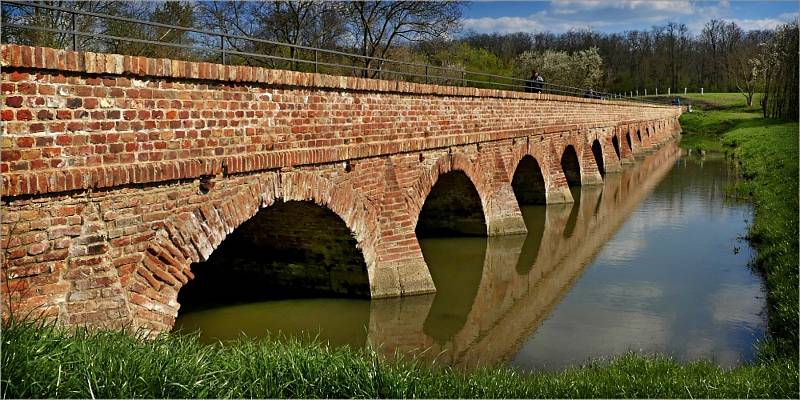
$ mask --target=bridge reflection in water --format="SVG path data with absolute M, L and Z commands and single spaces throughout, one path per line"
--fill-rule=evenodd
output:
M 573 188 L 574 204 L 522 207 L 529 233 L 525 235 L 492 237 L 434 238 L 420 240 L 422 248 L 438 290 L 437 294 L 367 301 L 339 299 L 275 301 L 188 313 L 179 317 L 175 327 L 187 330 L 200 329 L 205 340 L 228 339 L 244 331 L 249 336 L 262 336 L 266 330 L 291 334 L 301 331 L 320 332 L 320 337 L 336 344 L 362 346 L 369 343 L 389 355 L 400 352 L 460 368 L 513 363 L 525 369 L 542 367 L 513 360 L 527 344 L 535 331 L 550 314 L 606 244 L 654 188 L 670 171 L 680 157 L 680 150 L 673 143 L 642 159 L 635 167 L 626 169 L 620 174 L 606 174 L 603 186 L 583 186 Z M 564 349 L 548 349 L 557 352 Z
M 575 203 L 523 207 L 523 214 L 529 226 L 544 221 L 540 229 L 533 228 L 529 235 L 461 239 L 474 242 L 460 248 L 470 251 L 469 257 L 444 248 L 453 244 L 452 239 L 426 239 L 421 244 L 439 293 L 434 295 L 371 301 L 369 339 L 371 344 L 380 344 L 388 354 L 398 351 L 405 353 L 416 353 L 423 348 L 422 357 L 436 358 L 437 362 L 464 368 L 501 363 L 509 360 L 570 288 L 585 268 L 646 196 L 672 168 L 680 153 L 676 146 L 671 145 L 644 159 L 639 165 L 620 174 L 606 175 L 604 185 L 573 187 L 573 194 L 577 194 Z M 464 294 L 466 281 L 479 281 L 470 307 L 451 303 L 465 302 Z M 437 268 L 460 263 L 459 273 L 448 271 L 440 277 Z M 448 325 L 449 336 L 444 337 L 442 328 L 437 329 L 437 325 Z M 460 281 L 457 289 L 450 289 L 449 279 Z M 428 260 L 430 253 L 449 260 Z M 457 329 L 452 324 L 457 321 L 464 321 Z M 479 278 L 467 278 L 477 273 Z

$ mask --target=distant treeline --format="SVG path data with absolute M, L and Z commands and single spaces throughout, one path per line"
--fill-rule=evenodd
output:
M 710 19 L 699 33 L 693 35 L 684 24 L 672 23 L 619 33 L 600 33 L 591 31 L 497 34 L 459 33 L 462 3 L 452 1 L 430 2 L 394 1 L 354 2 L 296 1 L 254 2 L 200 1 L 196 2 L 128 2 L 106 1 L 80 2 L 40 1 L 41 4 L 202 29 L 206 31 L 358 54 L 362 57 L 313 51 L 238 38 L 202 34 L 80 15 L 74 19 L 77 30 L 93 34 L 77 37 L 77 49 L 220 62 L 226 49 L 224 62 L 308 71 L 315 70 L 312 59 L 326 64 L 317 67 L 320 72 L 395 79 L 420 80 L 445 84 L 478 84 L 485 80 L 497 83 L 498 79 L 465 72 L 472 71 L 526 79 L 534 68 L 540 70 L 546 82 L 611 92 L 648 94 L 690 91 L 722 92 L 741 91 L 751 103 L 754 93 L 765 92 L 765 115 L 797 117 L 797 21 L 774 30 L 744 30 L 735 23 Z M 74 20 L 65 12 L 2 3 L 3 41 L 63 48 L 72 46 L 72 37 L 69 33 L 43 32 L 7 27 L 6 23 L 69 30 Z M 148 42 L 172 43 L 180 46 L 169 47 Z M 120 40 L 114 37 L 134 38 L 139 42 Z M 392 59 L 402 63 L 382 61 L 373 58 Z M 442 69 L 413 65 L 428 64 Z

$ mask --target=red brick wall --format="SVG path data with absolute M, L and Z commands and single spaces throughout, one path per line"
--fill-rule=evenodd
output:
M 114 55 L 3 45 L 0 51 L 4 130 L 0 145 L 2 180 L 3 282 L 10 285 L 3 306 L 20 313 L 38 309 L 67 323 L 122 324 L 128 322 L 161 330 L 170 327 L 177 312 L 177 290 L 192 277 L 190 263 L 205 260 L 227 234 L 276 199 L 313 201 L 334 211 L 352 231 L 365 258 L 373 298 L 435 291 L 414 233 L 420 208 L 439 175 L 451 170 L 463 170 L 479 192 L 489 235 L 526 231 L 510 183 L 518 163 L 526 153 L 535 157 L 542 170 L 549 202 L 571 201 L 559 163 L 564 148 L 571 143 L 580 157 L 582 183 L 596 183 L 600 178 L 591 150 L 591 141 L 601 139 L 607 172 L 613 172 L 637 153 L 669 140 L 678 130 L 678 108 L 482 89 L 439 86 Z M 623 132 L 642 130 L 642 142 L 627 150 Z M 610 141 L 618 134 L 623 158 L 617 160 Z

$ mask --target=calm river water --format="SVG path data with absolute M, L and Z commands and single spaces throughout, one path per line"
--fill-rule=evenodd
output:
M 754 359 L 756 342 L 764 336 L 766 326 L 765 295 L 761 280 L 748 265 L 753 253 L 743 238 L 752 213 L 750 205 L 727 198 L 724 190 L 732 176 L 723 159 L 697 159 L 680 155 L 676 147 L 667 147 L 619 173 L 607 176 L 604 185 L 574 188 L 575 205 L 530 206 L 522 209 L 529 235 L 485 238 L 441 238 L 421 240 L 421 246 L 439 292 L 433 295 L 381 300 L 297 299 L 235 305 L 185 313 L 178 318 L 176 330 L 201 332 L 202 341 L 226 340 L 243 334 L 253 337 L 275 334 L 318 337 L 335 345 L 365 346 L 368 342 L 391 354 L 397 350 L 458 367 L 469 368 L 478 365 L 509 365 L 523 370 L 557 369 L 593 358 L 614 356 L 630 351 L 666 353 L 680 360 L 709 359 L 722 366 L 732 366 Z

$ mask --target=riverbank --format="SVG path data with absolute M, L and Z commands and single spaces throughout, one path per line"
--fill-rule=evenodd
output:
M 68 334 L 60 329 L 28 323 L 6 322 L 3 328 L 3 398 L 61 397 L 100 398 L 276 398 L 280 397 L 389 398 L 425 397 L 432 398 L 477 397 L 482 398 L 687 397 L 791 397 L 797 395 L 796 365 L 787 359 L 723 370 L 708 362 L 698 362 L 682 365 L 664 358 L 626 355 L 609 362 L 601 362 L 556 373 L 521 374 L 505 369 L 487 369 L 469 373 L 430 367 L 413 360 L 390 361 L 371 351 L 328 347 L 319 343 L 267 340 L 262 341 L 242 340 L 229 346 L 203 345 L 191 336 L 165 335 L 153 340 L 142 340 L 117 332 Z
M 743 96 L 737 93 L 707 93 L 702 95 L 696 93 L 685 95 L 680 95 L 683 104 L 692 104 L 692 113 L 684 112 L 680 119 L 683 135 L 680 146 L 694 152 L 723 152 L 722 136 L 727 132 L 740 127 L 758 126 L 763 125 L 762 111 L 757 105 L 761 96 L 757 94 L 753 100 L 754 106 L 748 107 Z M 668 104 L 672 102 L 674 96 L 652 96 L 648 99 Z

